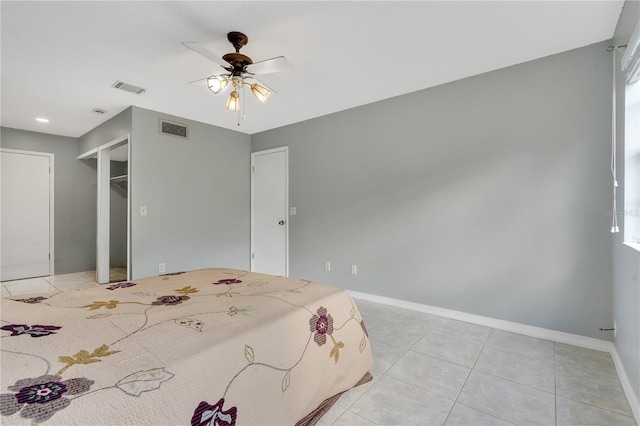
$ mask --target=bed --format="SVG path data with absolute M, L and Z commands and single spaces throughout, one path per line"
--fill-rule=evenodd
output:
M 343 290 L 305 280 L 226 269 L 203 269 L 53 294 L 2 298 L 0 420 L 3 425 L 55 424 L 62 425 L 181 425 L 204 426 L 313 424 L 344 391 L 371 379 L 372 354 L 364 322 L 351 297 Z

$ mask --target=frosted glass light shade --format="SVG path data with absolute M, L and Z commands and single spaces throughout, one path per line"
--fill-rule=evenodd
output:
M 209 77 L 207 80 L 207 86 L 214 94 L 218 94 L 219 93 L 227 86 L 228 82 L 228 78 L 214 75 L 214 76 Z
M 234 90 L 230 95 L 228 99 L 226 104 L 226 108 L 231 111 L 238 111 L 240 107 L 240 103 L 239 96 L 238 92 Z
M 252 92 L 261 103 L 264 103 L 269 96 L 272 92 L 270 89 L 257 83 L 255 83 L 250 86 Z

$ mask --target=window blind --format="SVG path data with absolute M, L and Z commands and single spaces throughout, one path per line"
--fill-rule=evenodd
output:
M 640 21 L 636 26 L 631 36 L 621 61 L 621 68 L 625 75 L 626 83 L 632 83 L 640 79 Z

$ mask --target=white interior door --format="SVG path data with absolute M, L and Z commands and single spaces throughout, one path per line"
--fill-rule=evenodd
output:
M 251 271 L 288 277 L 288 147 L 283 147 L 270 150 L 252 153 L 252 198 L 251 202 L 252 212 L 251 244 L 252 248 Z
M 10 150 L 2 150 L 0 154 L 1 162 L 1 195 L 0 199 L 1 231 L 0 281 L 5 281 L 35 277 L 53 275 L 53 173 L 53 154 Z

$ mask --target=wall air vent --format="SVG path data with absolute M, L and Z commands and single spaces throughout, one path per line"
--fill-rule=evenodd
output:
M 126 83 L 120 81 L 116 81 L 111 87 L 122 90 L 132 93 L 139 94 L 143 94 L 145 91 L 145 89 Z
M 188 126 L 183 124 L 175 123 L 160 119 L 159 122 L 159 133 L 185 139 L 188 139 Z

